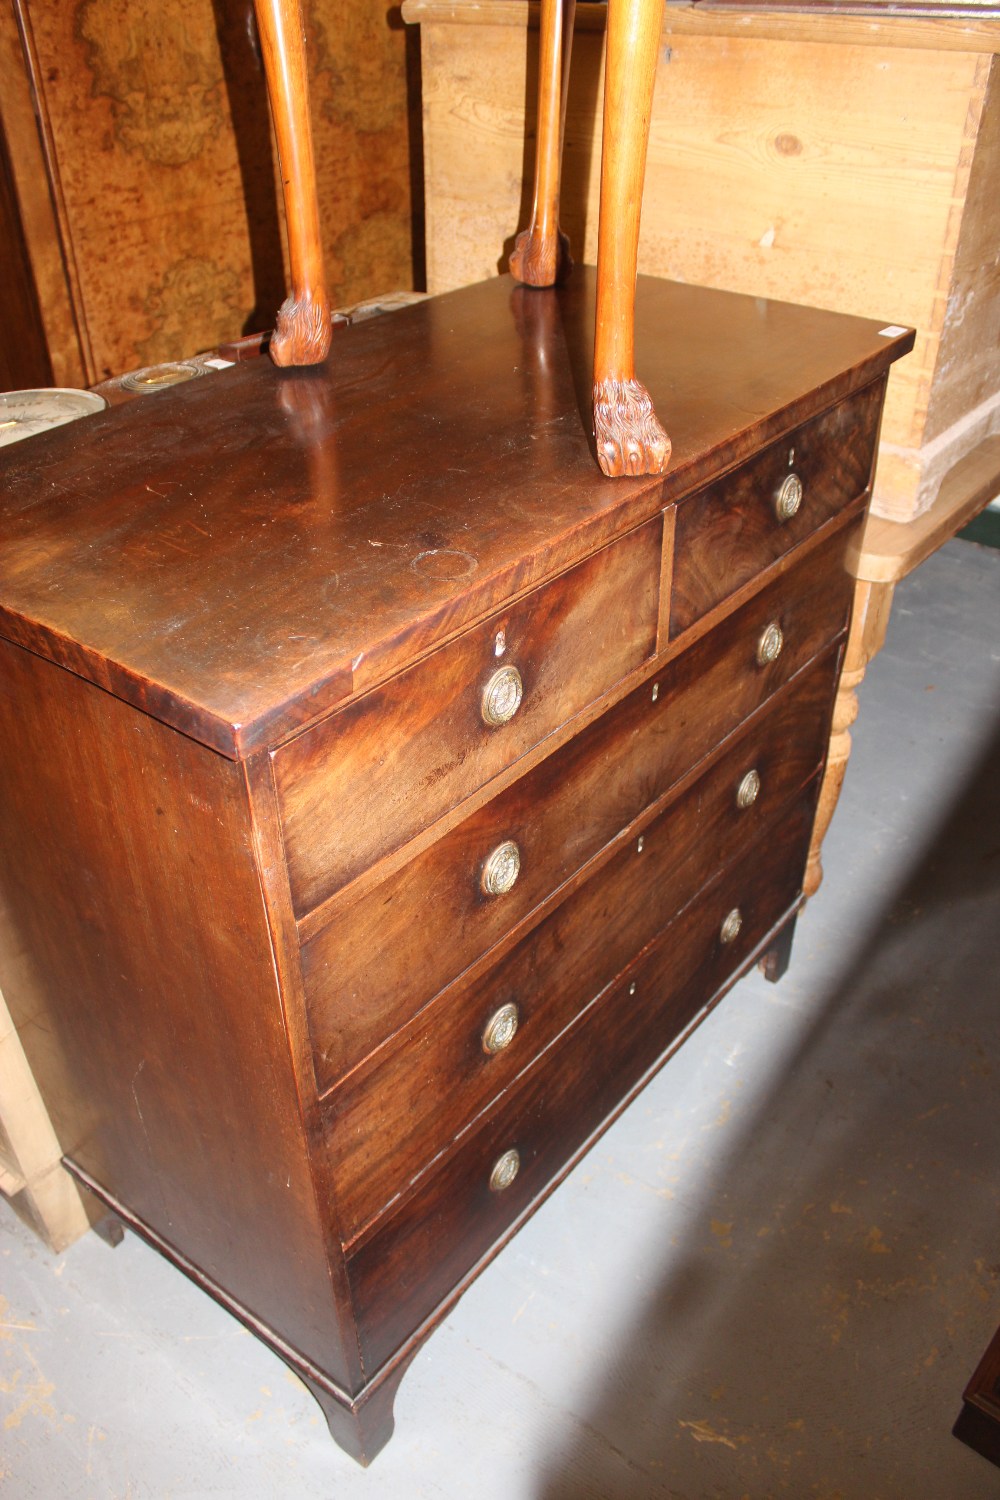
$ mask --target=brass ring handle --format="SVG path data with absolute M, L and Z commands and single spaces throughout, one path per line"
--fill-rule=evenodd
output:
M 739 908 L 733 908 L 724 918 L 720 931 L 720 939 L 723 944 L 727 945 L 733 942 L 741 931 L 743 920 Z
M 776 517 L 780 524 L 791 519 L 799 512 L 804 496 L 804 488 L 800 477 L 794 473 L 789 473 L 784 479 L 775 496 L 774 505 Z
M 520 1167 L 520 1157 L 518 1151 L 512 1148 L 499 1157 L 492 1169 L 489 1180 L 489 1189 L 494 1192 L 501 1192 L 507 1189 L 514 1181 L 518 1174 Z
M 737 806 L 742 810 L 748 809 L 757 801 L 761 788 L 761 779 L 758 770 L 754 767 L 743 776 L 737 788 L 736 797 Z
M 763 667 L 776 661 L 781 653 L 784 643 L 783 633 L 780 626 L 775 620 L 766 626 L 759 639 L 756 652 L 756 658 L 758 665 Z
M 518 878 L 520 870 L 520 853 L 517 843 L 508 839 L 496 847 L 488 856 L 483 867 L 481 879 L 481 887 L 485 895 L 498 896 L 507 893 L 512 889 Z
M 481 701 L 481 714 L 484 722 L 491 727 L 500 727 L 511 720 L 520 706 L 523 694 L 523 683 L 517 668 L 507 664 L 493 673 L 483 690 Z
M 510 1002 L 499 1008 L 487 1022 L 482 1035 L 482 1046 L 485 1053 L 494 1055 L 506 1049 L 512 1043 L 519 1025 L 519 1010 L 516 1003 Z

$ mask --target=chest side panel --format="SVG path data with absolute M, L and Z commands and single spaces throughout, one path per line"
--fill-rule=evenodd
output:
M 250 1312 L 334 1375 L 344 1373 L 322 1232 L 318 1222 L 240 768 L 70 674 L 6 644 L 0 650 L 0 889 L 28 964 L 36 1019 L 24 1039 L 66 1155 L 144 1224 Z

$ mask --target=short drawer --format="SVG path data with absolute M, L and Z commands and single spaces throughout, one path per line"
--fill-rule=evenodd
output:
M 752 579 L 866 491 L 871 479 L 885 381 L 879 381 L 808 423 L 678 507 L 670 613 L 670 636 L 675 638 L 709 610 Z
M 432 1169 L 414 1192 L 379 1219 L 348 1261 L 348 1275 L 356 1305 L 363 1358 L 367 1369 L 374 1372 L 499 1243 L 516 1221 L 536 1206 L 574 1156 L 606 1124 L 646 1074 L 758 948 L 797 900 L 811 825 L 811 814 L 802 810 L 783 827 L 780 837 L 764 840 L 743 863 L 722 876 L 640 961 L 611 985 L 568 1034 L 560 1038 Z
M 797 693 L 788 695 L 739 735 L 705 774 L 479 979 L 456 985 L 427 1008 L 365 1066 L 347 1079 L 328 1101 L 327 1161 L 333 1173 L 343 1238 L 349 1240 L 398 1193 L 529 1064 L 723 866 L 734 861 L 780 815 L 817 770 L 826 750 L 832 673 L 825 663 Z M 814 784 L 802 793 L 804 807 L 813 805 Z
M 651 656 L 655 651 L 663 521 L 659 516 L 546 585 L 523 598 L 274 752 L 273 765 L 296 915 L 301 916 L 493 777 Z
M 684 775 L 842 632 L 850 605 L 853 585 L 842 564 L 846 533 L 840 532 L 738 611 L 521 780 L 348 908 L 302 946 L 302 961 L 319 1090 L 324 1092 L 413 1015 Z M 491 897 L 482 890 L 484 867 L 491 853 L 506 844 L 516 844 L 520 866 L 511 890 Z M 777 626 L 782 645 L 774 659 L 761 664 L 757 653 L 766 632 Z

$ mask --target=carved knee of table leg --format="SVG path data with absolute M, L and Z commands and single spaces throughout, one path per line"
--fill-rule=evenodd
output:
M 821 848 L 840 795 L 851 749 L 850 726 L 855 722 L 858 712 L 857 689 L 863 680 L 868 664 L 884 643 L 893 594 L 893 584 L 873 584 L 861 579 L 856 585 L 852 616 L 835 706 L 827 762 L 820 793 L 804 881 L 804 891 L 807 897 L 814 895 L 822 882 Z

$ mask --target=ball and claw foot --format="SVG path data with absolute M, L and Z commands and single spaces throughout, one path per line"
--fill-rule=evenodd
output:
M 667 467 L 671 452 L 671 442 L 656 416 L 647 389 L 635 379 L 627 381 L 608 380 L 594 386 L 594 422 L 598 461 L 605 476 L 616 477 L 663 473 Z
M 270 339 L 268 351 L 274 363 L 283 367 L 308 365 L 321 363 L 329 351 L 332 333 L 330 308 L 326 302 L 306 298 L 299 300 L 289 297 L 282 305 L 277 315 L 275 331 Z
M 561 230 L 557 230 L 556 237 L 544 236 L 532 227 L 519 233 L 509 260 L 510 274 L 522 284 L 538 287 L 550 287 L 564 280 L 569 274 L 573 267 L 568 238 Z

